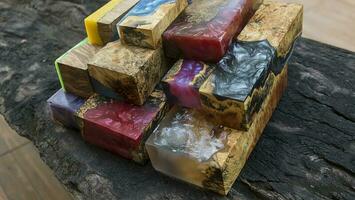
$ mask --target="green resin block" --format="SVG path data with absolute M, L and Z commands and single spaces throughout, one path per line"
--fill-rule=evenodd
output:
M 64 54 L 55 61 L 55 64 L 58 76 L 61 83 L 62 88 L 67 92 L 69 92 L 75 95 L 83 98 L 87 98 L 91 96 L 94 92 L 89 76 L 87 64 L 92 57 L 99 51 L 100 47 L 89 44 L 87 39 L 85 39 Z
M 195 109 L 182 109 L 178 107 L 174 107 L 166 116 L 162 121 L 159 126 L 148 139 L 146 143 L 146 147 L 153 166 L 156 170 L 170 176 L 205 189 L 213 191 L 223 195 L 227 195 L 242 169 L 255 146 L 279 101 L 287 85 L 287 67 L 284 67 L 282 71 L 276 76 L 269 92 L 259 111 L 255 116 L 255 123 L 253 123 L 248 131 L 240 131 L 233 129 L 224 127 L 211 121 L 208 117 L 200 113 Z

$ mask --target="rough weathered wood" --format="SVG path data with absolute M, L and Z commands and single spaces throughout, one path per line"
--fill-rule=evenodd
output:
M 88 43 L 87 38 L 68 51 L 56 60 L 55 63 L 57 70 L 58 76 L 61 82 L 63 88 L 66 91 L 81 97 L 86 98 L 90 97 L 94 93 L 93 88 L 90 81 L 87 64 L 92 57 L 93 57 L 100 48 L 100 47 L 92 45 Z
M 98 52 L 88 64 L 90 76 L 104 86 L 111 89 L 131 103 L 139 105 L 142 105 L 168 69 L 166 61 L 162 48 L 159 48 L 155 50 L 131 46 L 123 45 L 119 40 L 108 44 Z
M 165 30 L 186 7 L 188 4 L 187 0 L 141 0 L 125 17 L 118 25 L 121 40 L 126 44 L 156 49 L 161 45 L 161 41 L 162 35 Z
M 112 0 L 93 13 L 85 19 L 85 26 L 88 37 L 90 44 L 97 45 L 104 45 L 118 38 L 118 33 L 116 27 L 116 25 L 134 5 L 136 5 L 139 0 Z
M 63 52 L 84 37 L 85 33 L 80 24 L 87 15 L 105 1 L 82 0 L 83 4 L 52 0 L 30 0 L 13 0 L 0 3 L 0 17 L 13 23 L 0 23 L 0 38 L 7 46 L 0 45 L 0 111 L 18 133 L 31 139 L 39 150 L 41 156 L 73 195 L 79 199 L 205 199 L 314 199 L 318 200 L 331 199 L 342 199 L 353 200 L 355 193 L 352 188 L 355 182 L 354 149 L 355 125 L 355 67 L 355 53 L 340 49 L 306 39 L 301 39 L 297 45 L 289 64 L 289 80 L 287 89 L 263 134 L 227 197 L 223 197 L 209 192 L 205 192 L 186 184 L 161 175 L 149 165 L 142 167 L 83 142 L 79 134 L 62 128 L 52 123 L 45 108 L 46 100 L 60 87 L 52 64 L 59 52 Z M 58 11 L 53 13 L 53 7 Z

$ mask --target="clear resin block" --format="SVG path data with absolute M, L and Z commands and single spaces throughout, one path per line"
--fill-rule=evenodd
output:
M 159 126 L 148 139 L 146 143 L 146 147 L 153 166 L 157 170 L 167 175 L 206 189 L 225 195 L 228 193 L 243 167 L 264 129 L 279 101 L 287 84 L 287 67 L 285 67 L 280 74 L 276 76 L 272 85 L 270 91 L 255 118 L 255 121 L 248 131 L 240 131 L 224 127 L 215 123 L 205 116 L 194 109 L 183 108 L 176 106 L 170 111 L 162 121 Z
M 166 97 L 162 91 L 154 91 L 144 105 L 140 106 L 127 103 L 123 101 L 114 100 L 97 95 L 90 97 L 77 113 L 83 138 L 90 143 L 127 158 L 143 164 L 148 158 L 144 146 L 146 140 L 168 110 L 168 105 L 166 102 Z
M 79 127 L 77 121 L 75 117 L 75 114 L 79 109 L 85 102 L 85 100 L 81 98 L 66 92 L 65 93 L 63 89 L 60 89 L 51 97 L 47 100 L 47 103 L 49 107 L 51 114 L 52 119 L 56 122 L 57 122 L 66 127 L 70 128 L 79 129 Z

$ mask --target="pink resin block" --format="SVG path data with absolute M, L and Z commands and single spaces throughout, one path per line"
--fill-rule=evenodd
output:
M 170 102 L 174 104 L 178 104 L 185 107 L 192 108 L 201 108 L 201 104 L 200 100 L 199 89 L 205 80 L 213 70 L 215 68 L 211 66 L 199 61 L 190 60 L 184 59 L 186 60 L 181 59 L 176 62 L 163 79 L 162 82 L 165 94 L 166 94 Z
M 185 11 L 163 34 L 163 41 L 165 52 L 168 57 L 177 58 L 181 57 L 203 61 L 212 62 L 218 62 L 225 53 L 234 36 L 240 33 L 243 28 L 247 23 L 263 0 L 193 0 L 192 3 Z
M 148 158 L 145 151 L 144 144 L 146 139 L 154 129 L 161 119 L 161 118 L 168 109 L 165 96 L 162 91 L 154 91 L 144 105 L 140 106 L 127 103 L 123 101 L 109 99 L 97 95 L 92 97 L 82 106 L 78 112 L 78 115 L 81 120 L 82 135 L 87 142 L 103 148 L 126 158 L 131 159 L 139 163 L 144 163 Z

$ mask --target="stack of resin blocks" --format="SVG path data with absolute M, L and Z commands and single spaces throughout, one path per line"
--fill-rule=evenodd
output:
M 297 38 L 301 35 L 303 11 L 302 5 L 268 2 L 264 3 L 259 0 L 112 0 L 84 20 L 88 37 L 57 59 L 55 64 L 62 88 L 48 100 L 53 120 L 67 127 L 80 130 L 84 140 L 137 163 L 144 164 L 150 159 L 153 166 L 157 171 L 186 182 L 224 195 L 228 193 L 256 144 L 279 101 L 287 84 L 287 62 Z

